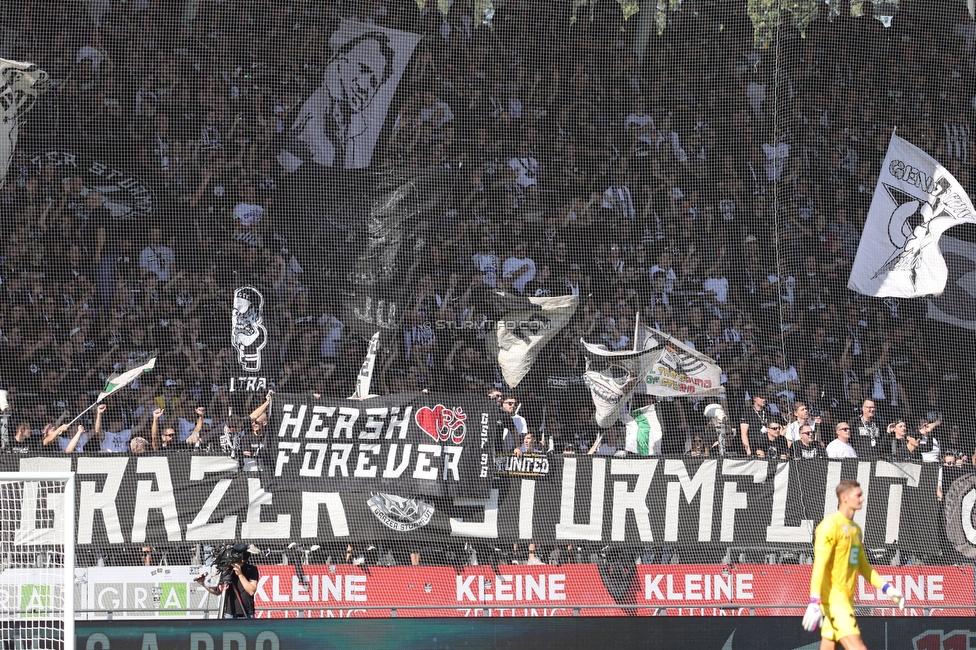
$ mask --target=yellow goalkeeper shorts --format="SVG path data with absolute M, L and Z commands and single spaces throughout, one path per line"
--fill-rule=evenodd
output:
M 846 605 L 839 605 L 829 606 L 825 604 L 822 608 L 824 615 L 821 632 L 822 638 L 835 642 L 849 636 L 860 635 L 853 608 Z

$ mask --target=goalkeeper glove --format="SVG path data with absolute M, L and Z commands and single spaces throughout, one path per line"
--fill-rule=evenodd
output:
M 807 608 L 802 620 L 802 625 L 805 630 L 809 632 L 815 631 L 819 627 L 823 617 L 823 612 L 820 605 L 820 598 L 816 596 L 811 596 L 810 603 Z
M 901 591 L 889 583 L 886 582 L 881 591 L 903 611 L 905 608 L 905 599 Z

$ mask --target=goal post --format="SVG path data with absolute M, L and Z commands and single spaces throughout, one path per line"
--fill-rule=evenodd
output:
M 75 480 L 72 472 L 0 472 L 0 630 L 5 648 L 7 642 L 14 641 L 13 647 L 25 647 L 73 650 L 75 643 L 74 633 L 75 599 L 74 580 L 75 558 Z

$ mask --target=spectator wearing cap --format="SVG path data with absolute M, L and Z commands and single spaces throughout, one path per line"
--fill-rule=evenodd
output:
M 501 451 L 508 452 L 513 452 L 527 431 L 527 422 L 518 414 L 519 406 L 518 400 L 513 393 L 504 393 L 500 402 L 500 409 L 496 421 L 497 441 Z
M 155 405 L 159 408 L 163 409 L 168 408 L 175 408 L 179 405 L 181 400 L 180 393 L 181 381 L 176 379 L 168 378 L 162 382 L 162 392 L 154 398 Z
M 901 462 L 921 462 L 921 457 L 918 439 L 913 436 L 908 435 L 908 426 L 904 420 L 898 420 L 887 425 L 887 433 L 891 436 L 890 451 L 890 457 L 892 461 Z

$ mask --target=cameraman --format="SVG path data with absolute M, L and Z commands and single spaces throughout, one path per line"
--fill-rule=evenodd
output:
M 222 618 L 254 618 L 255 614 L 254 601 L 254 595 L 258 587 L 259 573 L 258 568 L 248 562 L 248 544 L 239 543 L 233 546 L 233 553 L 238 559 L 220 572 L 220 583 L 216 586 L 205 584 L 206 574 L 199 575 L 194 579 L 210 593 L 218 596 L 224 591 Z

